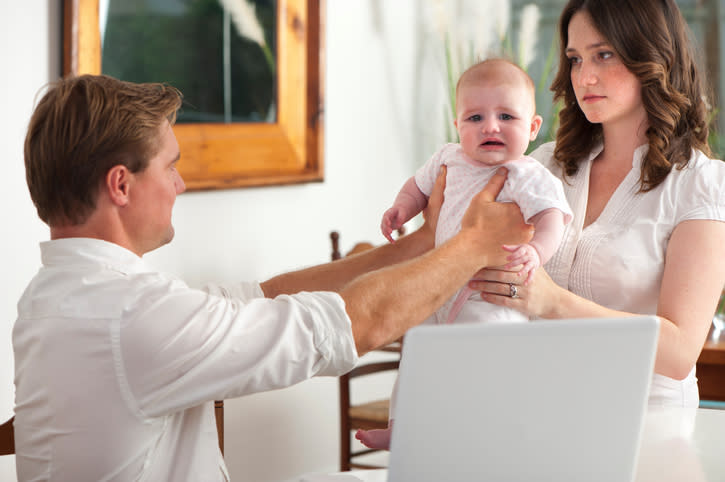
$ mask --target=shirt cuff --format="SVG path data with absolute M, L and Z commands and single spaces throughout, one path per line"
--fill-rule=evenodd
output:
M 314 369 L 316 376 L 338 376 L 347 372 L 354 368 L 358 361 L 358 356 L 352 331 L 350 319 L 345 309 L 345 303 L 338 293 L 331 292 L 301 292 L 291 296 L 302 303 L 311 314 L 314 325 L 314 345 L 321 357 L 316 363 Z

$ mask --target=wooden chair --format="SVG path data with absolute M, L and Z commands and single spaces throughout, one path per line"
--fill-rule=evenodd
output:
M 0 426 L 0 456 L 4 455 L 8 455 L 15 454 L 14 431 L 13 424 L 14 420 L 14 416 L 8 420 L 1 425 Z
M 351 389 L 354 382 L 361 378 L 384 372 L 396 371 L 399 366 L 402 340 L 380 349 L 379 351 L 397 353 L 397 358 L 392 360 L 367 363 L 358 366 L 348 373 L 339 377 L 340 427 L 340 471 L 348 471 L 354 468 L 366 469 L 385 468 L 382 466 L 357 460 L 362 456 L 372 454 L 381 451 L 373 449 L 353 449 L 352 440 L 352 433 L 357 430 L 384 429 L 388 426 L 389 406 L 389 399 L 376 400 L 362 403 L 356 403 L 352 400 Z M 330 235 L 332 246 L 332 261 L 342 257 L 339 248 L 339 233 L 332 231 Z M 364 242 L 359 242 L 345 256 L 357 254 L 373 247 L 372 243 Z
M 718 330 L 714 330 L 712 326 L 702 351 L 697 362 L 696 369 L 701 402 L 701 406 L 706 406 L 709 408 L 725 408 L 725 373 L 725 332 Z
M 15 454 L 14 429 L 13 423 L 15 417 L 13 416 L 0 426 L 0 456 L 5 455 L 11 455 Z M 223 401 L 215 401 L 215 407 L 216 423 L 218 435 L 218 441 L 223 456 L 224 453 L 224 429 L 223 422 L 224 412 Z
M 218 440 L 219 445 L 222 456 L 224 455 L 224 400 L 214 400 L 214 408 Z
M 376 362 L 359 365 L 350 372 L 339 377 L 340 415 L 340 471 L 347 471 L 354 468 L 365 469 L 384 468 L 384 466 L 358 460 L 361 456 L 373 454 L 380 451 L 376 449 L 353 449 L 352 440 L 352 434 L 359 429 L 367 430 L 374 429 L 383 429 L 388 426 L 389 408 L 389 399 L 384 399 L 355 404 L 351 400 L 351 384 L 358 378 L 386 372 L 398 370 L 400 359 Z

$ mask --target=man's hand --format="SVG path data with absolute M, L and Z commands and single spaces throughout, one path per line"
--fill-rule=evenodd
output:
M 502 169 L 479 194 L 475 196 L 465 214 L 462 230 L 440 246 L 426 252 L 420 252 L 421 245 L 434 244 L 434 235 L 442 201 L 446 170 L 442 169 L 429 199 L 425 225 L 418 231 L 402 238 L 394 244 L 387 244 L 372 252 L 388 251 L 408 241 L 422 231 L 416 242 L 419 255 L 397 264 L 362 275 L 339 290 L 351 322 L 359 355 L 396 339 L 412 326 L 421 322 L 453 295 L 482 267 L 505 264 L 508 253 L 501 248 L 505 244 L 520 244 L 530 241 L 533 227 L 525 224 L 516 204 L 494 202 L 503 185 L 507 171 Z M 364 252 L 360 257 L 347 258 L 343 261 L 366 261 Z
M 500 203 L 495 201 L 505 182 L 508 171 L 504 168 L 499 168 L 487 185 L 472 200 L 463 218 L 461 231 L 467 230 L 473 232 L 479 241 L 481 252 L 488 255 L 489 266 L 506 265 L 508 253 L 501 247 L 505 244 L 515 245 L 528 243 L 533 235 L 534 227 L 524 222 L 523 217 L 518 206 L 512 203 Z

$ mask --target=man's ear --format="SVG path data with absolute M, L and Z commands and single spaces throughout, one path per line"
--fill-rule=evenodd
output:
M 127 205 L 129 200 L 130 186 L 132 174 L 125 165 L 116 165 L 111 168 L 106 175 L 104 187 L 107 191 L 109 196 L 113 203 L 119 206 L 123 206 Z

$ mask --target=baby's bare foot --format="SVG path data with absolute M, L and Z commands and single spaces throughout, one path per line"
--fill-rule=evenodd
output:
M 365 430 L 358 430 L 355 437 L 368 448 L 389 450 L 391 437 L 391 428 L 385 429 L 376 429 L 364 431 Z

